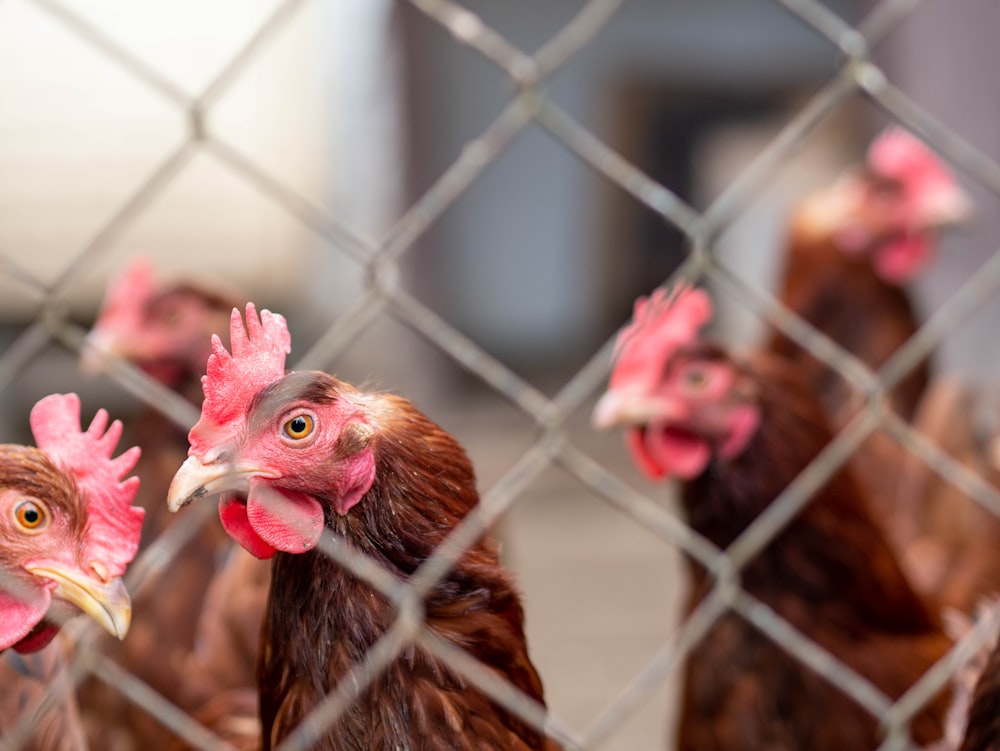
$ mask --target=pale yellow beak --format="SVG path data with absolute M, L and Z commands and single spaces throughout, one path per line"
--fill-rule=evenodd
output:
M 120 639 L 124 638 L 129 629 L 132 609 L 129 595 L 121 578 L 117 577 L 104 581 L 85 575 L 79 571 L 48 565 L 26 566 L 26 570 L 35 575 L 55 581 L 57 585 L 54 591 L 54 595 L 77 606 L 81 611 L 92 618 L 108 632 Z
M 592 413 L 591 421 L 594 428 L 599 429 L 645 425 L 655 421 L 663 421 L 674 417 L 679 418 L 683 416 L 682 411 L 673 403 L 665 399 L 608 390 L 597 402 Z
M 930 227 L 942 228 L 959 224 L 969 219 L 973 213 L 973 205 L 971 199 L 958 185 L 943 188 L 924 197 L 922 201 L 924 208 L 923 213 Z
M 112 357 L 122 355 L 118 350 L 118 342 L 115 337 L 106 332 L 98 330 L 93 330 L 85 337 L 80 358 L 80 366 L 84 373 L 94 374 L 106 371 L 105 363 Z
M 207 464 L 202 463 L 198 457 L 189 456 L 174 476 L 168 491 L 167 504 L 170 511 L 175 512 L 194 500 L 226 491 L 248 493 L 249 489 L 249 479 L 254 476 L 264 477 L 268 475 L 255 466 L 221 461 Z

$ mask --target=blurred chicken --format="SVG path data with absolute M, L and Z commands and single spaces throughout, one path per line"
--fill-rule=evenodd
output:
M 1000 518 L 936 472 L 923 460 L 907 452 L 902 460 L 891 528 L 922 591 L 933 593 L 939 603 L 970 613 L 982 597 L 1000 593 Z M 989 412 L 984 393 L 953 376 L 937 377 L 927 391 L 914 418 L 914 428 L 951 458 L 995 487 L 1000 489 L 1000 469 L 993 462 L 991 444 L 996 425 L 983 425 L 983 416 Z
M 471 462 L 456 441 L 401 397 L 359 391 L 322 372 L 284 372 L 290 340 L 283 318 L 247 305 L 245 329 L 238 310 L 233 311 L 230 355 L 216 337 L 207 369 L 202 417 L 190 432 L 191 452 L 171 485 L 169 503 L 174 511 L 192 500 L 221 493 L 220 515 L 227 531 L 256 557 L 273 559 L 271 590 L 261 640 L 261 660 L 258 673 L 264 751 L 279 745 L 334 689 L 358 690 L 358 695 L 311 749 L 410 749 L 547 750 L 557 746 L 417 643 L 408 643 L 367 681 L 359 683 L 354 672 L 392 630 L 398 609 L 380 592 L 316 548 L 324 534 L 333 535 L 382 566 L 395 579 L 407 581 L 479 502 Z M 520 599 L 491 539 L 481 536 L 429 590 L 421 605 L 426 629 L 440 640 L 458 647 L 542 705 L 542 685 L 527 652 Z
M 267 590 L 268 568 L 234 546 L 217 523 L 209 522 L 194 534 L 169 565 L 136 596 L 136 615 L 130 640 L 119 647 L 107 646 L 117 661 L 172 702 L 184 708 L 239 749 L 252 748 L 259 742 L 255 710 L 242 722 L 213 727 L 213 717 L 245 712 L 246 697 L 254 697 L 255 648 L 237 653 L 230 648 L 230 632 L 259 633 Z M 201 402 L 200 378 L 211 349 L 211 335 L 227 331 L 233 305 L 229 296 L 189 282 L 156 283 L 149 261 L 138 258 L 112 282 L 83 352 L 84 366 L 92 369 L 110 356 L 125 359 L 195 403 Z M 157 410 L 148 408 L 137 418 L 131 436 L 144 450 L 138 469 L 144 481 L 138 500 L 148 511 L 142 549 L 160 537 L 176 519 L 166 511 L 165 498 L 174 472 L 187 456 L 187 432 Z M 82 700 L 93 742 L 116 751 L 186 747 L 157 721 L 113 688 L 94 681 Z M 215 704 L 203 718 L 199 712 L 210 697 Z M 231 696 L 233 706 L 220 712 L 227 700 Z
M 680 289 L 668 298 L 661 291 L 636 303 L 633 323 L 621 334 L 609 388 L 593 411 L 597 427 L 625 426 L 627 446 L 640 469 L 653 480 L 680 479 L 681 502 L 694 531 L 726 550 L 831 441 L 833 435 L 809 381 L 783 358 L 763 351 L 737 359 L 699 334 L 711 316 L 711 302 L 702 290 Z M 848 469 L 841 468 L 740 572 L 741 588 L 892 698 L 899 698 L 951 647 L 935 613 L 910 586 L 882 532 L 870 515 L 867 499 Z M 682 751 L 749 749 L 832 751 L 877 748 L 881 734 L 877 719 L 739 615 L 725 613 L 692 650 L 686 665 L 678 748 Z M 913 718 L 910 732 L 918 744 L 940 740 L 948 697 L 943 692 Z M 712 590 L 714 577 L 695 564 L 689 612 Z
M 876 371 L 918 330 L 919 320 L 906 286 L 927 269 L 935 256 L 937 229 L 963 221 L 970 214 L 971 202 L 945 164 L 914 136 L 896 126 L 885 131 L 869 147 L 865 166 L 846 174 L 828 188 L 808 196 L 793 211 L 790 222 L 785 273 L 780 292 L 781 302 Z M 944 553 L 929 557 L 932 550 L 923 544 L 912 547 L 917 537 L 924 537 L 933 528 L 916 526 L 916 519 L 929 515 L 919 508 L 931 498 L 913 494 L 914 483 L 907 481 L 907 472 L 913 469 L 912 457 L 882 429 L 874 431 L 851 459 L 852 470 L 874 505 L 871 510 L 896 549 L 907 576 L 920 591 L 940 601 L 959 604 L 956 600 L 939 600 L 942 591 L 934 585 Z M 770 342 L 771 350 L 790 359 L 822 401 L 835 427 L 844 426 L 860 406 L 860 399 L 838 372 L 777 331 Z M 930 362 L 924 359 L 891 390 L 890 406 L 909 422 L 915 419 L 930 382 Z
M 970 212 L 970 201 L 944 163 L 914 136 L 899 128 L 890 128 L 870 145 L 865 166 L 841 177 L 835 184 L 804 199 L 791 213 L 785 270 L 778 298 L 789 308 L 875 370 L 918 330 L 918 318 L 905 286 L 925 270 L 934 257 L 934 230 L 964 220 Z M 837 424 L 842 423 L 854 404 L 837 374 L 778 331 L 771 340 L 770 349 L 793 360 L 815 392 L 822 395 Z M 893 389 L 893 405 L 903 417 L 910 419 L 929 380 L 930 366 L 925 360 Z
M 9 650 L 0 657 L 0 737 L 14 731 L 30 711 L 37 722 L 27 748 L 51 751 L 86 748 L 72 689 L 63 665 L 65 644 L 53 640 L 64 620 L 83 611 L 114 636 L 122 640 L 130 627 L 131 605 L 121 577 L 138 549 L 143 511 L 130 505 L 138 486 L 137 478 L 122 479 L 138 460 L 137 447 L 111 459 L 121 433 L 121 422 L 107 423 L 107 412 L 99 411 L 86 431 L 80 431 L 80 402 L 75 394 L 45 396 L 31 410 L 30 423 L 38 448 L 0 444 L 0 650 Z M 41 703 L 48 696 L 52 704 Z

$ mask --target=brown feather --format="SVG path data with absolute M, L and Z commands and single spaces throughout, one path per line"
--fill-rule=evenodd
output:
M 102 637 L 101 650 L 166 698 L 241 747 L 258 743 L 256 734 L 245 743 L 224 728 L 211 726 L 216 719 L 226 724 L 223 699 L 205 711 L 203 705 L 213 697 L 236 691 L 234 713 L 244 715 L 239 689 L 253 694 L 257 642 L 268 583 L 269 565 L 233 550 L 233 542 L 214 519 L 206 522 L 185 544 L 169 564 L 133 598 L 133 619 L 128 637 L 124 642 Z M 142 320 L 154 330 L 164 329 L 164 320 L 185 306 L 189 314 L 181 317 L 186 331 L 176 333 L 176 350 L 155 347 L 155 356 L 147 353 L 146 339 L 151 335 L 142 327 L 116 346 L 126 358 L 197 404 L 202 398 L 200 380 L 210 348 L 210 335 L 227 332 L 234 299 L 194 283 L 182 281 L 161 287 L 144 305 Z M 158 539 L 176 522 L 164 503 L 170 481 L 187 454 L 187 431 L 155 409 L 146 409 L 128 425 L 129 440 L 143 449 L 135 472 L 142 480 L 136 503 L 146 509 L 140 552 Z M 123 751 L 157 751 L 188 747 L 164 725 L 113 687 L 95 679 L 84 682 L 79 699 L 92 731 L 91 746 Z M 245 730 L 253 725 L 243 722 L 234 726 Z M 254 634 L 247 647 L 247 632 Z
M 388 602 L 378 593 L 317 551 L 301 554 L 276 553 L 273 561 L 271 593 L 262 637 L 259 676 L 265 751 L 281 740 L 354 668 L 364 661 L 366 653 L 391 626 L 396 615 Z M 327 526 L 360 552 L 370 556 L 405 582 L 478 502 L 473 471 L 467 456 L 455 440 L 400 397 L 376 396 L 370 402 L 379 426 L 372 439 L 376 457 L 376 481 L 361 502 L 344 517 L 327 510 Z M 412 644 L 378 674 L 315 749 L 555 749 L 556 745 L 490 699 L 437 659 Z M 483 537 L 469 549 L 424 601 L 428 629 L 459 646 L 540 703 L 544 703 L 541 682 L 527 654 L 520 601 L 510 577 L 500 565 L 495 544 Z M 331 400 L 346 386 L 331 380 Z
M 742 570 L 742 586 L 805 634 L 894 698 L 901 696 L 950 646 L 933 613 L 909 585 L 890 547 L 870 515 L 865 497 L 847 470 L 838 471 L 802 512 Z M 741 618 L 727 614 L 692 651 L 687 665 L 679 748 L 683 751 L 746 748 L 833 750 L 875 748 L 880 741 L 877 719 Z M 715 459 L 706 472 L 683 487 L 683 502 L 693 528 L 721 547 L 728 546 L 832 439 L 825 416 L 794 369 L 778 359 L 759 358 L 746 371 L 760 387 L 761 427 L 742 454 L 727 462 Z M 948 697 L 942 693 L 914 719 L 913 736 L 919 744 L 939 739 Z M 712 583 L 697 566 L 691 608 L 703 597 Z

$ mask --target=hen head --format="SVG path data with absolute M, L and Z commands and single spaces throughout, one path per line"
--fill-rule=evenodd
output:
M 238 310 L 232 310 L 230 354 L 216 336 L 203 383 L 205 395 L 201 418 L 189 433 L 190 455 L 175 476 L 168 494 L 168 506 L 174 511 L 198 497 L 220 493 L 220 518 L 228 533 L 257 558 L 269 558 L 277 551 L 300 554 L 316 546 L 329 514 L 345 515 L 357 504 L 374 483 L 375 461 L 371 443 L 375 414 L 364 394 L 324 373 L 308 371 L 284 373 L 285 356 L 290 350 L 290 339 L 284 319 L 265 310 L 258 316 L 253 304 L 247 304 L 245 329 Z
M 119 421 L 107 427 L 107 413 L 100 410 L 86 431 L 80 431 L 80 403 L 75 394 L 45 396 L 31 411 L 31 426 L 39 448 L 10 445 L 0 446 L 0 649 L 11 647 L 23 652 L 39 650 L 52 639 L 63 620 L 83 610 L 113 635 L 123 638 L 128 630 L 131 612 L 130 600 L 121 578 L 137 550 L 144 510 L 130 506 L 138 487 L 138 478 L 120 479 L 134 466 L 139 454 L 135 447 L 112 460 L 111 456 L 122 432 Z
M 201 375 L 209 352 L 210 335 L 224 330 L 232 307 L 229 297 L 188 283 L 157 284 L 152 267 L 146 259 L 138 258 L 110 283 L 98 317 L 87 339 L 82 361 L 90 370 L 98 367 L 102 356 L 113 355 L 131 362 L 168 387 L 176 388 L 186 380 Z
M 829 188 L 807 199 L 799 211 L 799 223 L 810 234 L 830 237 L 839 250 L 847 255 L 869 257 L 875 271 L 886 281 L 893 284 L 903 284 L 912 279 L 926 267 L 933 255 L 932 236 L 934 230 L 961 222 L 968 217 L 971 207 L 970 200 L 944 162 L 915 136 L 900 128 L 894 127 L 886 130 L 869 147 L 865 167 L 844 176 Z
M 699 340 L 699 331 L 711 317 L 711 300 L 703 290 L 681 287 L 668 296 L 662 289 L 636 302 L 633 321 L 619 336 L 609 387 L 595 407 L 592 420 L 596 428 L 626 427 L 626 443 L 637 465 L 652 479 L 693 479 L 705 471 L 712 458 L 730 459 L 742 453 L 761 422 L 753 381 L 718 348 Z

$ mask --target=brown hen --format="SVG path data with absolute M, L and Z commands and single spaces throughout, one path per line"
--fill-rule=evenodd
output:
M 170 503 L 174 510 L 196 498 L 221 493 L 220 516 L 228 532 L 255 556 L 273 559 L 270 595 L 262 638 L 258 679 L 265 751 L 287 738 L 332 691 L 357 689 L 358 694 L 330 727 L 320 731 L 312 749 L 339 749 L 555 749 L 555 744 L 526 722 L 490 698 L 453 668 L 415 643 L 406 643 L 369 682 L 358 684 L 352 676 L 391 629 L 399 613 L 381 592 L 315 548 L 325 534 L 374 560 L 400 582 L 410 579 L 479 501 L 471 462 L 453 438 L 402 398 L 360 391 L 320 371 L 283 373 L 290 342 L 283 318 L 247 306 L 246 332 L 238 311 L 233 311 L 232 356 L 217 339 L 204 384 L 206 396 L 200 422 L 190 431 L 191 452 L 170 489 Z M 539 704 L 544 704 L 541 682 L 527 654 L 520 599 L 491 539 L 483 536 L 468 549 L 422 601 L 426 630 L 463 650 Z
M 259 741 L 255 710 L 248 715 L 246 696 L 254 696 L 255 640 L 252 650 L 233 648 L 230 634 L 259 633 L 267 590 L 268 568 L 234 546 L 217 523 L 203 523 L 170 562 L 136 596 L 136 614 L 129 642 L 103 647 L 122 666 L 238 748 L 253 748 Z M 108 356 L 125 359 L 186 398 L 201 404 L 200 378 L 210 351 L 211 335 L 227 331 L 232 303 L 228 295 L 188 281 L 156 282 L 150 263 L 140 257 L 112 281 L 84 351 L 84 366 L 92 367 Z M 144 449 L 137 470 L 144 479 L 138 502 L 148 510 L 142 549 L 159 539 L 175 522 L 164 503 L 171 478 L 187 452 L 186 431 L 164 414 L 151 408 L 142 411 L 132 427 L 131 438 Z M 159 722 L 112 687 L 96 681 L 86 687 L 82 701 L 93 742 L 117 751 L 187 748 Z M 229 715 L 243 718 L 234 724 Z
M 668 298 L 660 293 L 637 303 L 634 323 L 621 335 L 612 381 L 593 414 L 598 427 L 624 425 L 631 454 L 646 474 L 655 479 L 678 478 L 681 482 L 681 501 L 692 529 L 726 550 L 833 439 L 827 418 L 798 369 L 771 353 L 738 360 L 698 335 L 711 316 L 711 303 L 702 291 L 682 290 Z M 840 469 L 811 500 L 739 573 L 742 589 L 893 699 L 905 693 L 950 647 L 933 609 L 923 602 L 906 579 L 889 544 L 871 516 L 864 493 L 847 469 Z M 752 749 L 829 751 L 875 749 L 880 744 L 880 724 L 868 711 L 736 613 L 725 614 L 692 650 L 686 663 L 678 747 L 682 751 Z M 941 738 L 947 697 L 943 693 L 916 715 L 911 726 L 913 739 L 922 745 Z M 717 582 L 705 569 L 694 564 L 690 612 Z

